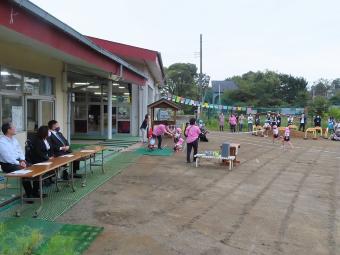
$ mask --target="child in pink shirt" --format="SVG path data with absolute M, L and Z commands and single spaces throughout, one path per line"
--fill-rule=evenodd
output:
M 195 154 L 196 156 L 198 149 L 198 139 L 201 132 L 199 127 L 196 125 L 195 124 L 196 120 L 195 118 L 191 118 L 189 123 L 191 124 L 186 128 L 185 132 L 187 139 L 186 138 L 187 144 L 187 163 L 189 163 L 191 162 L 190 157 L 191 159 L 191 152 L 193 148 L 194 162 L 196 159 Z
M 288 143 L 293 150 L 293 146 L 290 140 L 290 131 L 289 127 L 286 127 L 285 130 L 284 135 L 282 141 L 282 146 L 284 150 L 285 148 L 285 143 Z

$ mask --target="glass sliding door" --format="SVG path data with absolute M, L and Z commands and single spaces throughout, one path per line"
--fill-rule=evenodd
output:
M 50 120 L 54 119 L 54 103 L 55 102 L 51 101 L 40 100 L 41 118 L 40 122 L 42 126 L 43 125 L 47 125 Z
M 117 119 L 118 133 L 126 133 L 124 134 L 130 133 L 130 104 L 123 104 L 118 106 Z
M 27 132 L 30 133 L 34 133 L 37 131 L 39 124 L 39 101 L 36 99 L 27 99 Z
M 88 132 L 94 134 L 100 134 L 101 130 L 101 105 L 94 104 L 92 105 L 88 105 Z
M 38 128 L 43 125 L 47 125 L 50 120 L 54 119 L 54 101 L 40 99 L 34 98 L 27 98 L 26 103 L 26 113 L 27 119 L 26 117 L 27 130 L 28 134 L 31 134 L 37 132 Z

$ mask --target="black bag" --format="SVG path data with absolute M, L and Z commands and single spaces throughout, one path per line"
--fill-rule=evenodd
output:
M 25 160 L 30 164 L 32 164 L 32 159 L 33 145 L 32 141 L 29 139 L 27 139 L 25 143 Z

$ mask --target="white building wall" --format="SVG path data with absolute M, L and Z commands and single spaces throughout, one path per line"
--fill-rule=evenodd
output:
M 63 62 L 46 56 L 35 51 L 22 45 L 3 42 L 0 42 L 0 65 L 4 65 L 4 66 L 22 71 L 49 76 L 54 78 L 55 86 L 55 118 L 60 124 L 62 129 L 65 136 L 67 135 L 66 128 L 67 104 L 65 104 L 65 98 L 66 96 L 62 89 L 62 78 Z M 23 131 L 15 135 L 23 149 L 27 138 L 27 131 Z M 26 118 L 25 114 L 23 113 L 25 117 Z
M 145 116 L 148 112 L 147 106 L 152 103 L 159 99 L 159 91 L 157 86 L 151 74 L 148 69 L 145 65 L 140 65 L 135 63 L 131 63 L 138 69 L 143 71 L 148 78 L 144 86 L 133 85 L 132 90 L 132 107 L 131 130 L 131 135 L 142 135 L 139 128 Z M 135 104 L 137 101 L 137 105 Z
M 139 135 L 139 129 L 138 131 L 139 123 L 139 110 L 140 106 L 139 93 L 139 86 L 134 84 L 132 84 L 132 94 L 131 113 L 131 120 L 130 124 L 131 130 L 131 135 L 135 136 Z

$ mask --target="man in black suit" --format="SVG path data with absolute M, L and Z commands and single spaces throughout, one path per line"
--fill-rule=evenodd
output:
M 48 126 L 51 132 L 50 139 L 52 150 L 54 156 L 57 157 L 71 153 L 70 144 L 60 131 L 60 127 L 58 122 L 56 120 L 52 120 L 48 122 Z M 76 178 L 81 178 L 81 175 L 76 174 L 76 171 L 79 170 L 79 161 L 74 161 L 73 164 L 73 170 L 74 174 L 73 177 Z M 63 172 L 63 179 L 68 179 L 68 173 L 65 169 Z

